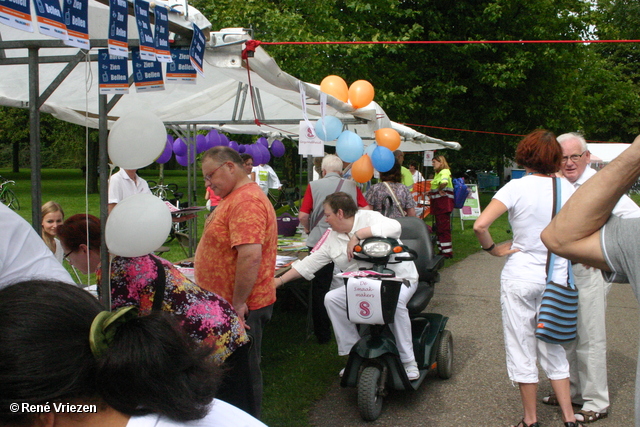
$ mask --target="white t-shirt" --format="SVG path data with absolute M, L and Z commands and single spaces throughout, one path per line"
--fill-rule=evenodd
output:
M 69 274 L 46 245 L 40 236 L 35 231 L 31 225 L 16 213 L 0 202 L 0 222 L 2 229 L 0 236 L 0 288 L 16 282 L 32 279 L 41 279 L 56 280 L 72 284 L 75 283 Z
M 124 169 L 120 169 L 119 171 L 111 176 L 109 180 L 108 191 L 108 204 L 118 203 L 127 197 L 136 194 L 151 194 L 148 184 L 144 179 L 138 176 L 135 182 L 129 177 Z
M 553 206 L 553 185 L 552 178 L 530 175 L 519 179 L 512 180 L 499 190 L 494 197 L 507 207 L 509 222 L 512 228 L 513 238 L 512 248 L 520 248 L 520 252 L 509 255 L 502 271 L 502 279 L 524 280 L 535 283 L 546 283 L 546 270 L 547 250 L 540 238 L 540 233 L 551 222 Z M 556 257 L 552 279 L 559 284 L 567 284 L 567 261 L 563 258 Z M 561 187 L 562 206 L 574 192 L 573 186 L 566 179 L 560 179 Z
M 267 163 L 262 165 L 254 166 L 252 170 L 255 174 L 255 180 L 258 184 L 265 194 L 267 194 L 269 188 L 275 189 L 280 188 L 281 184 L 279 179 L 277 175 L 273 169 Z
M 223 401 L 214 399 L 209 413 L 203 419 L 192 421 L 174 421 L 162 416 L 155 414 L 131 417 L 126 427 L 266 427 L 266 425 L 260 421 L 243 411 Z

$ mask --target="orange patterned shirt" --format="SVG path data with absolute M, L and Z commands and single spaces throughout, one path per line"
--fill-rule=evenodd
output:
M 256 183 L 252 182 L 244 185 L 232 192 L 220 202 L 218 206 L 208 218 L 195 254 L 195 281 L 200 287 L 216 293 L 228 301 L 232 301 L 235 283 L 237 253 L 236 246 L 244 244 L 262 244 L 262 258 L 256 283 L 246 303 L 251 311 L 273 304 L 277 298 L 274 283 L 275 262 L 277 251 L 277 223 L 274 209 L 268 199 Z

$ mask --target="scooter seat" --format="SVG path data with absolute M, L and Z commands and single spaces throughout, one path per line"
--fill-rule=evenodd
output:
M 412 297 L 407 304 L 408 311 L 410 317 L 414 317 L 420 314 L 427 306 L 434 294 L 434 285 L 428 282 L 419 282 L 416 291 Z

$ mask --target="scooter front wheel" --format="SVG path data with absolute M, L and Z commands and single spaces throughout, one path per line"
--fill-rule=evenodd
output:
M 374 421 L 380 416 L 382 409 L 384 384 L 381 383 L 382 372 L 380 368 L 376 366 L 368 366 L 361 373 L 358 384 L 358 407 L 362 418 L 366 421 Z

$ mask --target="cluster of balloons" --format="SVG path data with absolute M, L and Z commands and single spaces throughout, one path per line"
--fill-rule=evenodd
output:
M 275 140 L 272 144 L 270 153 L 269 149 L 268 140 L 263 137 L 259 138 L 255 144 L 247 145 L 239 144 L 235 141 L 229 139 L 225 134 L 219 133 L 216 129 L 212 129 L 207 135 L 196 135 L 195 151 L 193 145 L 189 151 L 189 146 L 180 138 L 175 139 L 170 135 L 166 135 L 166 142 L 163 153 L 155 160 L 160 164 L 167 163 L 175 153 L 176 161 L 182 166 L 186 166 L 195 162 L 195 156 L 215 146 L 227 146 L 241 153 L 247 153 L 252 155 L 256 164 L 266 163 L 270 160 L 271 156 L 278 157 L 284 155 L 285 149 L 284 144 L 279 140 Z
M 371 83 L 365 80 L 358 80 L 352 83 L 351 86 L 347 86 L 345 80 L 338 76 L 334 75 L 329 75 L 323 79 L 320 85 L 321 91 L 338 99 L 345 103 L 350 102 L 353 107 L 357 109 L 365 107 L 373 101 L 375 92 L 374 88 Z
M 352 164 L 351 172 L 354 180 L 361 183 L 367 182 L 373 177 L 374 169 L 380 172 L 387 172 L 392 168 L 395 162 L 395 157 L 393 152 L 399 148 L 401 141 L 399 133 L 391 128 L 381 128 L 375 132 L 375 136 L 376 142 L 367 147 L 366 152 L 357 151 L 361 154 Z M 354 155 L 357 153 L 350 153 Z

